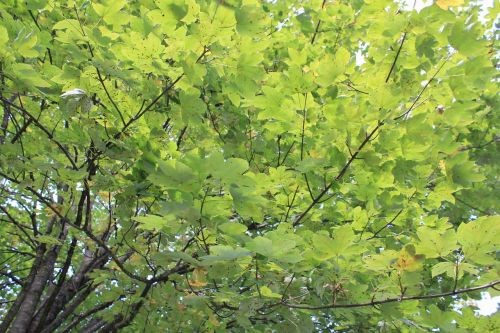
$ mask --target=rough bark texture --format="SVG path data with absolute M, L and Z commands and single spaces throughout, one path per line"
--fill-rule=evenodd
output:
M 46 286 L 50 276 L 53 272 L 55 262 L 57 258 L 58 249 L 54 248 L 46 254 L 31 284 L 30 284 L 23 301 L 11 326 L 10 332 L 15 333 L 24 333 L 28 331 L 41 296 Z

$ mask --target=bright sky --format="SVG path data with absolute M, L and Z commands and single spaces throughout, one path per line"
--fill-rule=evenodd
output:
M 417 0 L 415 6 L 416 10 L 418 11 L 427 6 L 431 5 L 434 1 L 432 0 Z M 494 3 L 494 0 L 482 0 L 480 1 L 485 8 L 489 7 L 493 7 Z M 407 0 L 405 1 L 404 2 L 409 6 L 413 6 L 413 0 Z
M 490 315 L 494 313 L 499 310 L 500 300 L 500 296 L 497 296 L 492 298 L 490 294 L 488 292 L 484 292 L 483 294 L 482 292 L 482 300 L 476 301 L 476 305 L 478 306 L 479 310 L 479 314 L 484 315 Z

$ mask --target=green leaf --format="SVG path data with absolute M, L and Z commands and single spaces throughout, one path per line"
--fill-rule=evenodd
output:
M 323 87 L 327 87 L 333 85 L 336 79 L 340 74 L 344 73 L 347 64 L 350 58 L 350 53 L 344 48 L 340 48 L 336 53 L 334 57 L 329 55 L 316 64 L 316 70 L 319 74 L 316 81 L 319 85 Z
M 468 57 L 472 57 L 486 51 L 486 45 L 484 41 L 480 39 L 478 32 L 478 28 L 473 25 L 467 25 L 462 22 L 458 22 L 453 25 L 451 33 L 448 39 L 451 45 L 461 53 Z
M 245 160 L 237 158 L 230 158 L 224 161 L 221 158 L 216 160 L 212 159 L 210 166 L 214 168 L 210 171 L 212 171 L 212 175 L 220 179 L 227 184 L 243 184 L 245 177 L 241 175 L 243 175 L 249 168 L 248 162 Z
M 39 52 L 35 49 L 34 48 L 38 41 L 38 38 L 35 32 L 30 32 L 25 34 L 24 33 L 17 36 L 13 43 L 14 47 L 17 48 L 18 52 L 22 54 L 26 57 L 34 57 L 38 56 Z
M 62 242 L 57 238 L 47 235 L 40 235 L 36 237 L 35 240 L 42 243 L 52 245 L 62 245 Z
M 15 76 L 16 80 L 30 86 L 33 86 L 43 88 L 51 87 L 51 84 L 44 79 L 31 65 L 22 63 L 17 63 L 12 65 L 11 71 Z
M 500 229 L 497 227 L 500 222 L 500 216 L 488 216 L 486 217 L 481 217 L 474 221 L 467 223 L 463 223 L 459 226 L 457 231 L 458 241 L 462 246 L 465 258 L 466 261 L 485 265 L 492 264 L 495 260 L 491 253 L 497 250 L 500 245 Z
M 230 235 L 237 235 L 245 233 L 246 229 L 248 228 L 244 225 L 236 222 L 229 222 L 218 226 L 219 229 L 224 233 Z
M 149 176 L 149 179 L 157 184 L 161 185 L 168 189 L 180 189 L 196 191 L 200 186 L 200 182 L 196 173 L 190 168 L 182 162 L 173 160 L 161 161 L 158 164 L 158 170 Z
M 187 11 L 186 15 L 181 20 L 187 24 L 189 24 L 195 21 L 200 11 L 200 7 L 195 0 L 187 0 L 186 3 L 187 7 Z
M 267 200 L 260 196 L 255 193 L 255 188 L 246 186 L 237 186 L 235 185 L 230 187 L 230 192 L 233 199 L 233 203 L 235 208 L 239 214 L 246 218 L 249 217 L 255 220 L 261 220 L 263 217 L 263 208 L 265 208 L 267 204 Z
M 89 1 L 3 0 L 0 5 L 0 257 L 1 313 L 12 313 L 12 331 L 64 331 L 67 324 L 50 318 L 74 318 L 93 309 L 101 309 L 72 329 L 87 331 L 97 319 L 125 332 L 140 331 L 272 332 L 423 331 L 456 332 L 499 332 L 494 316 L 474 316 L 475 302 L 483 292 L 499 293 L 488 285 L 499 278 L 499 199 L 499 106 L 497 20 L 500 5 L 485 9 L 481 1 L 441 0 L 412 9 L 410 1 L 361 0 L 349 1 L 285 1 L 111 0 Z M 43 297 L 50 295 L 71 259 L 60 294 L 64 302 L 54 301 L 44 322 L 44 302 L 39 302 L 36 311 L 14 311 L 27 290 L 37 289 Z M 35 285 L 43 274 L 50 283 Z M 455 287 L 464 293 L 444 296 Z M 373 301 L 382 307 L 362 306 Z M 35 280 L 26 277 L 35 270 Z
M 172 251 L 163 251 L 165 252 L 157 253 L 153 258 L 160 263 L 165 265 L 165 266 L 170 264 L 172 262 L 178 261 L 179 259 L 196 267 L 201 266 L 201 262 L 194 258 L 190 255 L 184 252 Z
M 431 34 L 425 33 L 426 34 L 418 35 L 415 41 L 415 47 L 418 56 L 425 56 L 429 59 L 433 59 L 435 55 L 435 54 L 434 50 L 438 43 L 437 41 Z
M 182 114 L 182 119 L 187 123 L 193 121 L 197 121 L 206 111 L 206 104 L 202 102 L 198 95 L 181 92 L 180 97 L 181 110 Z
M 442 233 L 437 230 L 424 226 L 417 228 L 417 234 L 420 242 L 416 244 L 416 253 L 425 255 L 428 258 L 432 258 L 445 257 L 450 253 L 457 248 L 457 238 L 454 229 L 449 229 Z
M 287 239 L 277 238 L 271 239 L 259 236 L 250 241 L 244 246 L 251 251 L 255 252 L 265 257 L 288 263 L 295 263 L 301 261 L 302 259 L 299 254 L 295 249 L 297 243 L 292 239 Z
M 107 23 L 112 24 L 127 24 L 127 15 L 120 12 L 122 8 L 126 5 L 126 1 L 122 0 L 114 1 L 106 1 L 105 4 L 95 3 L 92 4 L 93 9 L 95 10 L 97 14 L 103 18 Z
M 432 267 L 432 277 L 435 277 L 446 273 L 447 276 L 453 278 L 455 277 L 455 274 L 456 264 L 452 262 L 440 262 Z
M 242 248 L 235 248 L 228 246 L 212 246 L 211 249 L 211 255 L 201 257 L 202 264 L 206 266 L 211 265 L 217 262 L 224 261 L 231 261 L 240 259 L 250 257 L 251 252 Z
M 356 247 L 352 245 L 355 235 L 349 225 L 346 225 L 335 230 L 333 234 L 333 239 L 323 234 L 317 234 L 313 235 L 312 239 L 313 245 L 317 252 L 318 259 L 325 260 L 329 259 L 336 256 L 349 256 Z
M 170 220 L 164 217 L 153 215 L 147 215 L 145 216 L 137 216 L 133 218 L 136 221 L 140 223 L 139 228 L 146 230 L 159 230 L 166 227 L 170 228 L 174 228 L 176 224 L 174 221 L 168 221 Z
M 279 250 L 273 248 L 273 244 L 271 240 L 270 239 L 259 236 L 258 236 L 246 245 L 246 249 L 247 248 L 252 251 L 260 254 L 267 257 L 272 257 L 274 254 L 274 250 Z
M 260 287 L 260 291 L 262 295 L 262 296 L 272 298 L 278 299 L 282 297 L 283 296 L 279 294 L 272 291 L 269 287 L 265 286 L 261 286 L 263 287 Z
M 3 26 L 0 26 L 0 46 L 2 46 L 6 45 L 9 40 L 9 37 L 7 29 Z
M 42 9 L 46 6 L 47 2 L 46 0 L 31 0 L 27 2 L 26 3 L 26 8 L 30 10 L 38 10 Z

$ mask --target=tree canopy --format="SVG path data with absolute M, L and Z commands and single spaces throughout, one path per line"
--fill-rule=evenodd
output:
M 409 5 L 385 0 L 292 1 L 114 0 L 3 0 L 0 4 L 0 317 L 0 332 L 312 332 L 491 332 L 500 330 L 499 316 L 478 316 L 473 307 L 483 291 L 499 296 L 500 188 L 498 183 L 500 151 L 497 23 L 498 6 L 487 9 L 478 1 L 438 0 L 418 12 Z

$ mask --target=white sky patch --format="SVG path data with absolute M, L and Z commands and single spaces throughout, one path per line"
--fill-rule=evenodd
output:
M 492 298 L 490 294 L 487 292 L 483 292 L 485 293 L 481 293 L 482 297 L 482 299 L 474 302 L 475 304 L 478 308 L 478 314 L 486 316 L 491 315 L 499 310 L 500 300 L 500 296 L 496 296 Z
M 405 3 L 404 4 L 404 8 L 407 9 L 412 9 L 414 5 L 415 6 L 415 10 L 418 12 L 424 8 L 429 6 L 433 4 L 435 0 L 405 0 L 401 2 Z M 480 20 L 484 20 L 484 18 L 488 11 L 488 8 L 490 8 L 494 6 L 494 0 L 479 0 L 481 1 L 476 1 L 476 3 L 480 4 L 482 8 L 481 14 L 480 16 Z

